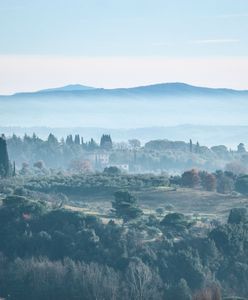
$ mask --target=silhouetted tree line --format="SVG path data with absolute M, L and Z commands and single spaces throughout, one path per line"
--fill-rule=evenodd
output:
M 51 133 L 45 141 L 34 134 L 31 136 L 26 135 L 22 138 L 15 135 L 7 139 L 9 154 L 11 161 L 16 161 L 19 170 L 23 164 L 31 166 L 38 161 L 43 161 L 46 168 L 60 169 L 68 169 L 71 163 L 76 161 L 78 162 L 87 157 L 88 153 L 99 151 L 109 152 L 110 164 L 129 164 L 131 171 L 136 172 L 159 172 L 163 171 L 176 172 L 193 168 L 203 169 L 209 171 L 226 168 L 231 171 L 238 174 L 248 172 L 248 155 L 243 143 L 239 144 L 236 151 L 228 150 L 226 146 L 222 145 L 209 148 L 205 146 L 201 146 L 199 142 L 193 143 L 191 139 L 189 143 L 181 141 L 156 140 L 148 142 L 142 148 L 139 140 L 131 140 L 127 143 L 116 144 L 114 145 L 110 135 L 103 134 L 99 144 L 92 138 L 88 141 L 84 141 L 83 137 L 77 134 L 75 136 L 69 135 L 65 138 L 59 140 Z
M 112 143 L 110 135 L 102 135 L 100 146 L 92 137 L 89 141 L 85 142 L 84 139 L 77 134 L 75 136 L 69 135 L 64 139 L 58 140 L 53 134 L 49 134 L 47 140 L 43 140 L 34 134 L 31 136 L 26 135 L 22 138 L 18 137 L 15 135 L 7 139 L 8 148 L 10 157 L 18 164 L 19 170 L 23 164 L 27 164 L 32 165 L 38 161 L 43 161 L 45 166 L 52 168 L 68 168 L 72 161 L 82 159 L 87 156 L 87 152 L 93 152 L 99 150 L 103 150 L 107 151 L 112 149 Z
M 138 191 L 147 188 L 164 186 L 169 186 L 169 179 L 167 175 L 158 175 L 156 176 L 152 174 L 132 174 L 110 173 L 113 171 L 108 169 L 102 173 L 88 174 L 76 174 L 72 176 L 68 176 L 61 174 L 57 174 L 53 176 L 46 176 L 32 177 L 20 183 L 20 188 L 45 193 L 62 193 L 66 195 L 94 194 L 95 192 L 104 193 L 113 196 L 111 195 L 121 189 L 127 189 L 131 191 Z M 19 182 L 16 182 L 14 189 L 18 187 Z M 1 192 L 1 185 L 0 190 Z

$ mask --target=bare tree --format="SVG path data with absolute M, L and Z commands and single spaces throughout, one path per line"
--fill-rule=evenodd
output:
M 160 278 L 154 274 L 148 266 L 144 264 L 141 260 L 137 259 L 137 260 L 130 262 L 127 271 L 126 276 L 129 289 L 130 299 L 139 300 L 143 300 L 147 299 L 152 300 L 152 299 L 157 300 L 162 299 L 159 289 L 159 286 L 161 282 Z
M 221 300 L 221 292 L 219 286 L 216 284 L 212 284 L 211 286 L 207 287 L 206 288 L 202 290 L 197 292 L 193 297 L 193 300 Z

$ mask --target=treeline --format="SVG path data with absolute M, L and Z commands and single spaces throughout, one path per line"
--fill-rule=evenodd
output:
M 43 164 L 43 171 L 51 172 L 51 169 L 56 169 L 71 170 L 74 172 L 87 172 L 90 168 L 85 161 L 89 159 L 94 166 L 95 161 L 94 157 L 90 157 L 90 154 L 98 152 L 107 153 L 108 165 L 128 164 L 130 172 L 158 172 L 165 171 L 177 173 L 187 169 L 196 168 L 211 171 L 218 169 L 224 169 L 242 173 L 248 172 L 248 156 L 244 144 L 240 143 L 237 147 L 237 151 L 229 150 L 223 145 L 210 147 L 202 146 L 197 142 L 195 145 L 191 140 L 187 143 L 182 141 L 176 142 L 165 140 L 156 140 L 148 142 L 142 148 L 139 140 L 135 139 L 121 143 L 114 143 L 109 135 L 103 134 L 98 144 L 94 139 L 86 142 L 80 135 L 69 135 L 64 139 L 59 140 L 51 133 L 45 141 L 34 134 L 31 136 L 26 135 L 22 138 L 14 136 L 7 138 L 8 151 L 11 162 L 15 161 L 19 171 L 21 168 L 23 173 L 34 173 L 38 170 L 35 165 L 38 161 Z
M 125 273 L 123 274 L 105 265 L 100 265 L 97 263 L 90 263 L 76 262 L 68 258 L 61 261 L 51 261 L 46 258 L 32 259 L 24 259 L 18 258 L 14 261 L 10 261 L 1 255 L 0 260 L 0 268 L 1 266 L 0 281 L 2 294 L 6 294 L 10 292 L 7 299 L 29 300 L 52 300 L 56 299 L 67 300 L 95 300 L 99 299 L 104 300 L 124 300 L 128 299 L 135 300 L 158 300 L 162 299 L 195 300 L 222 300 L 220 288 L 217 284 L 213 283 L 198 291 L 191 297 L 189 289 L 185 280 L 180 280 L 177 286 L 168 292 L 167 296 L 164 297 L 162 287 L 163 285 L 157 276 L 143 263 L 138 258 L 129 263 L 128 267 Z M 227 298 L 230 300 L 235 300 L 238 298 Z
M 224 194 L 239 193 L 244 195 L 248 195 L 248 174 L 238 175 L 231 172 L 218 170 L 213 173 L 209 173 L 205 171 L 194 169 L 185 172 L 181 175 L 174 176 L 170 176 L 166 174 L 157 175 L 151 174 L 123 174 L 116 168 L 107 168 L 102 172 L 87 174 L 83 174 L 65 175 L 60 173 L 50 176 L 45 175 L 23 178 L 18 176 L 15 181 L 8 181 L 0 183 L 0 192 L 5 190 L 8 186 L 10 190 L 8 194 L 17 190 L 22 190 L 25 194 L 25 190 L 57 194 L 62 193 L 66 195 L 78 195 L 83 194 L 106 193 L 110 195 L 121 189 L 126 189 L 132 191 L 138 191 L 145 189 L 163 187 L 172 187 L 170 188 L 184 187 L 197 189 Z
M 167 187 L 173 189 L 180 187 L 184 187 L 203 190 L 223 194 L 239 193 L 244 195 L 248 195 L 248 175 L 236 175 L 231 172 L 218 171 L 211 173 L 194 169 L 185 172 L 179 176 L 170 176 L 166 174 L 157 175 L 151 174 L 123 174 L 116 168 L 106 168 L 103 172 L 88 174 L 83 174 L 65 175 L 61 173 L 57 173 L 54 175 L 43 175 L 27 177 L 18 176 L 10 180 L 0 181 L 0 193 L 7 195 L 15 194 L 24 195 L 30 195 L 30 192 L 37 192 L 49 195 L 61 195 L 61 199 L 66 196 L 70 197 L 73 195 L 86 195 L 103 194 L 111 196 L 115 192 L 119 190 L 141 191 L 144 189 L 155 189 L 161 187 Z
M 127 174 L 110 174 L 105 171 L 101 173 L 89 174 L 77 174 L 69 176 L 60 175 L 50 176 L 36 177 L 28 179 L 24 186 L 25 189 L 43 192 L 46 193 L 64 193 L 68 195 L 73 194 L 91 193 L 99 191 L 102 193 L 106 190 L 112 194 L 117 190 L 122 189 L 134 190 L 138 191 L 144 188 L 153 188 L 161 186 L 169 186 L 169 180 L 168 175 L 136 174 L 129 175 Z
M 26 135 L 22 138 L 18 137 L 15 135 L 7 139 L 9 154 L 11 160 L 15 161 L 19 169 L 27 164 L 31 166 L 40 161 L 49 168 L 68 168 L 71 162 L 74 160 L 82 159 L 84 156 L 84 152 L 96 151 L 97 149 L 108 150 L 112 149 L 112 142 L 111 137 L 107 135 L 103 135 L 100 142 L 100 146 L 94 139 L 92 139 L 86 143 L 83 138 L 78 135 L 73 136 L 69 135 L 64 139 L 58 140 L 52 133 L 48 136 L 47 140 L 43 140 L 34 134 L 31 136 Z
M 181 176 L 172 176 L 169 181 L 171 185 L 177 185 L 185 187 L 194 188 L 200 188 L 209 191 L 217 192 L 221 194 L 229 194 L 233 192 L 237 192 L 248 196 L 248 174 L 242 174 L 238 175 L 230 171 L 224 171 L 218 170 L 213 173 L 209 173 L 205 171 L 201 171 L 196 169 L 192 169 L 183 173 Z
M 53 209 L 47 204 L 37 201 L 33 201 L 23 197 L 13 195 L 4 199 L 0 209 L 0 281 L 0 296 L 9 299 L 19 300 L 50 299 L 128 299 L 139 300 L 212 299 L 220 299 L 220 291 L 225 295 L 237 295 L 245 297 L 248 293 L 248 250 L 246 246 L 248 242 L 248 217 L 246 209 L 233 209 L 230 214 L 227 223 L 213 227 L 203 235 L 195 234 L 194 224 L 182 214 L 172 213 L 158 220 L 154 215 L 144 216 L 141 212 L 134 215 L 123 223 L 119 224 L 112 220 L 105 224 L 96 217 L 59 208 Z M 126 203 L 130 203 L 130 211 L 139 209 L 129 193 L 118 193 L 112 206 L 117 214 L 121 211 L 126 211 Z M 205 294 L 212 298 L 200 298 Z M 157 231 L 163 233 L 157 236 Z M 125 214 L 120 214 L 124 219 Z

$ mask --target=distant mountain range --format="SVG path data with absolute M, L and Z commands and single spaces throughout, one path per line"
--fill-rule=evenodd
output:
M 35 92 L 19 93 L 9 96 L 0 96 L 1 97 L 33 97 L 48 96 L 52 97 L 56 96 L 85 97 L 128 97 L 142 97 L 140 98 L 149 97 L 195 97 L 241 97 L 248 96 L 248 90 L 236 90 L 224 88 L 216 88 L 198 87 L 183 83 L 162 83 L 158 84 L 128 88 L 118 88 L 112 89 L 96 88 L 82 85 L 78 84 L 68 85 L 63 87 L 53 88 L 42 90 Z
M 166 83 L 138 87 L 109 89 L 89 87 L 77 84 L 56 88 L 27 93 L 19 93 L 9 96 L 0 96 L 0 126 L 34 127 L 35 126 L 61 127 L 65 128 L 78 127 L 119 128 L 132 128 L 165 127 L 183 124 L 208 125 L 215 126 L 228 125 L 233 126 L 244 125 L 248 125 L 248 120 L 247 116 L 248 108 L 248 90 L 231 90 L 233 89 L 197 87 L 183 83 Z

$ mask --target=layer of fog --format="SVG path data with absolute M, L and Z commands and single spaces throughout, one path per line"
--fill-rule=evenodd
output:
M 160 99 L 156 98 L 147 100 L 143 99 L 131 99 L 127 98 L 115 99 L 94 99 L 64 98 L 60 99 L 56 98 L 26 98 L 7 98 L 0 100 L 0 126 L 19 126 L 23 127 L 38 126 L 61 127 L 95 127 L 118 128 L 131 128 L 160 126 L 171 126 L 183 124 L 208 125 L 248 125 L 247 113 L 248 109 L 248 101 L 244 98 L 227 99 L 219 98 L 214 99 L 206 98 L 182 98 Z

